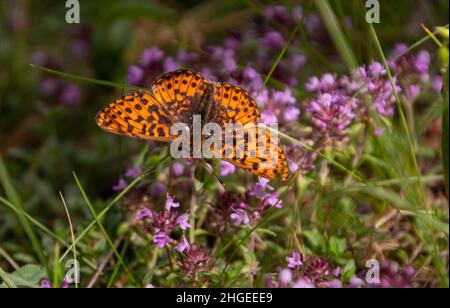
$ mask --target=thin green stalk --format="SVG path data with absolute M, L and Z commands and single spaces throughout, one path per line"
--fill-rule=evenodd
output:
M 69 210 L 64 197 L 61 191 L 59 193 L 64 206 L 64 207 L 69 224 L 70 232 L 72 243 L 74 242 L 75 238 L 74 234 L 74 230 L 72 221 Z M 78 266 L 76 245 L 72 245 L 73 247 L 73 255 L 75 262 L 76 266 L 77 264 Z M 80 277 L 75 277 L 75 287 L 78 288 L 78 278 Z M 77 268 L 75 272 L 78 273 L 79 273 L 79 268 Z M 59 259 L 59 257 L 56 258 Z
M 413 142 L 408 126 L 405 115 L 403 111 L 402 104 L 398 93 L 396 87 L 393 77 L 382 48 L 379 40 L 373 25 L 369 24 L 370 33 L 374 41 L 380 57 L 386 70 L 388 77 L 390 81 L 392 90 L 396 99 L 397 107 L 400 117 L 402 127 L 405 133 L 407 139 L 410 152 L 411 159 L 413 163 L 416 175 L 419 179 L 418 184 L 419 196 L 424 207 L 427 208 L 427 204 L 424 191 L 423 184 L 421 179 L 422 175 L 418 164 L 416 156 Z
M 402 57 L 406 54 L 410 53 L 412 51 L 425 43 L 432 38 L 428 35 L 427 35 L 413 44 L 404 51 L 398 55 L 396 56 L 395 60 L 397 60 Z M 436 30 L 432 32 L 434 36 L 435 35 L 438 34 L 439 30 Z M 448 28 L 448 25 L 446 25 L 445 28 Z
M 114 244 L 100 220 L 91 202 L 86 193 L 77 176 L 75 172 L 72 172 L 78 187 L 95 221 L 102 233 L 111 249 L 114 253 L 118 261 L 124 269 L 132 284 L 137 285 L 137 283 L 135 279 L 124 262 L 121 255 L 118 252 Z
M 358 65 L 355 59 L 356 58 L 348 43 L 346 39 L 335 15 L 330 5 L 330 3 L 326 0 L 315 0 L 314 2 L 330 35 L 336 47 L 346 63 L 347 66 L 351 69 L 356 69 Z
M 303 21 L 303 19 L 296 24 L 296 25 L 294 29 L 291 33 L 283 48 L 277 57 L 269 72 L 259 90 L 257 94 L 258 97 L 260 94 L 264 89 L 271 77 L 276 68 L 286 52 L 296 34 L 300 28 L 301 25 Z
M 20 222 L 26 233 L 37 256 L 41 264 L 45 266 L 49 274 L 50 272 L 46 256 L 43 248 L 38 238 L 28 220 L 22 215 L 23 209 L 22 202 L 12 183 L 6 167 L 3 160 L 0 154 L 0 181 L 2 184 L 6 193 L 7 197 L 11 201 L 11 205 L 18 210 L 16 212 Z
M 107 287 L 107 288 L 111 288 L 117 276 L 119 271 L 120 265 L 119 263 L 116 263 L 112 274 L 108 282 Z M 125 256 L 124 255 L 128 248 L 129 243 L 129 239 L 124 240 L 124 244 L 121 251 L 121 256 Z
M 68 73 L 52 69 L 43 66 L 32 64 L 28 64 L 33 68 L 35 68 L 43 71 L 49 73 L 57 75 L 62 77 L 67 78 L 73 79 L 85 82 L 97 84 L 105 86 L 120 88 L 124 88 L 137 91 L 150 91 L 152 90 L 146 88 L 134 86 L 122 83 L 101 80 L 89 77 L 86 77 L 78 75 Z

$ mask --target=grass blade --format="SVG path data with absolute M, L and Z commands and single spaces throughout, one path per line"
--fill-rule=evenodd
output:
M 356 58 L 347 41 L 340 26 L 336 16 L 333 11 L 328 0 L 315 0 L 314 2 L 331 37 L 338 51 L 345 62 L 348 68 L 352 69 L 356 69 L 358 65 L 356 60 Z
M 57 75 L 61 77 L 72 79 L 85 82 L 97 84 L 105 86 L 114 87 L 122 89 L 128 89 L 138 91 L 152 91 L 146 88 L 138 87 L 123 83 L 109 81 L 101 80 L 89 77 L 73 74 L 68 73 L 52 69 L 43 66 L 32 64 L 28 64 L 33 68 L 52 74 Z
M 124 262 L 121 256 L 117 250 L 113 242 L 109 236 L 100 220 L 100 219 L 95 210 L 83 187 L 80 182 L 75 172 L 72 173 L 74 177 L 77 185 L 85 201 L 88 206 L 91 213 L 96 223 L 100 229 L 107 242 L 111 249 L 114 253 L 118 261 L 121 265 L 129 278 L 132 284 L 136 285 L 137 283 L 135 279 Z
M 6 167 L 3 160 L 2 156 L 0 154 L 0 181 L 12 206 L 17 209 L 16 213 L 22 226 L 24 229 L 38 258 L 41 264 L 45 264 L 48 271 L 48 263 L 42 246 L 38 238 L 28 220 L 22 215 L 23 209 L 21 200 L 12 183 Z

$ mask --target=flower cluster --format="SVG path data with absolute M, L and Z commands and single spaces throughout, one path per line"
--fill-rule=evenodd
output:
M 273 187 L 269 185 L 269 180 L 261 177 L 258 182 L 253 186 L 252 190 L 248 191 L 246 200 L 242 200 L 234 203 L 231 206 L 231 212 L 230 217 L 235 226 L 246 225 L 254 226 L 258 223 L 263 213 L 268 209 L 273 207 L 280 208 L 282 207 L 282 201 L 279 197 L 279 193 L 275 191 Z M 249 205 L 251 201 L 250 198 L 254 198 L 257 202 L 256 206 Z
M 399 78 L 400 85 L 404 90 L 404 97 L 410 102 L 415 100 L 425 88 L 430 79 L 430 65 L 431 57 L 428 51 L 422 50 L 416 53 L 409 53 L 406 44 L 399 43 L 395 47 L 389 58 L 389 63 L 390 67 Z M 440 84 L 442 84 L 442 78 L 436 80 L 437 84 L 434 88 L 436 92 L 440 92 Z
M 380 267 L 381 272 L 380 275 L 380 285 L 371 285 L 371 287 L 392 288 L 409 288 L 413 287 L 413 279 L 416 273 L 414 269 L 411 265 L 407 265 L 405 268 L 400 267 L 398 263 L 390 261 L 384 261 Z
M 214 265 L 214 261 L 209 255 L 205 246 L 201 245 L 192 245 L 187 247 L 183 251 L 181 258 L 177 258 L 177 265 L 180 266 L 181 272 L 185 275 L 193 275 L 204 272 L 210 271 Z
M 181 214 L 176 213 L 173 209 L 179 208 L 180 204 L 176 202 L 173 197 L 167 194 L 167 197 L 164 209 L 161 214 L 146 208 L 141 208 L 139 214 L 135 219 L 139 221 L 143 221 L 145 230 L 153 235 L 153 241 L 160 249 L 170 245 L 174 242 L 170 235 L 178 229 L 181 229 L 183 233 L 192 226 L 189 223 L 189 214 L 188 212 Z M 183 234 L 182 242 L 176 247 L 179 251 L 184 251 L 189 245 Z
M 278 280 L 274 280 L 274 276 L 270 275 L 266 277 L 266 287 L 277 287 L 284 288 L 288 287 L 299 288 L 342 288 L 343 286 L 340 277 L 340 269 L 332 267 L 330 262 L 323 258 L 315 256 L 306 257 L 292 250 L 291 256 L 287 257 L 286 260 L 288 264 L 287 268 L 281 268 L 277 276 Z
M 370 110 L 367 110 L 365 101 L 368 97 L 374 104 L 368 108 L 374 109 L 381 117 L 392 117 L 394 113 L 395 96 L 387 72 L 382 64 L 378 62 L 372 62 L 369 66 L 363 65 L 349 75 L 345 75 L 338 79 L 334 75 L 329 73 L 325 74 L 320 77 L 311 77 L 305 86 L 308 91 L 313 93 L 314 97 L 307 101 L 307 110 L 311 115 L 312 124 L 319 130 L 322 140 L 326 144 L 342 140 L 346 135 L 346 131 L 354 121 L 361 120 L 367 116 Z M 393 81 L 397 92 L 402 91 L 398 84 L 397 77 L 394 76 Z

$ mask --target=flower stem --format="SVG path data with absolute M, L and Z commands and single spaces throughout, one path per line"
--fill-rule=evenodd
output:
M 166 253 L 168 260 L 169 267 L 172 273 L 174 270 L 172 260 L 169 248 L 167 246 L 165 247 Z

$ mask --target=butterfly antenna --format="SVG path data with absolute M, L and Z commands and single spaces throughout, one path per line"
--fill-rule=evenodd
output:
M 225 185 L 222 181 L 216 174 L 210 165 L 207 163 L 202 159 L 199 160 L 206 166 L 206 168 L 211 172 L 209 173 L 213 174 L 224 190 L 226 189 Z

